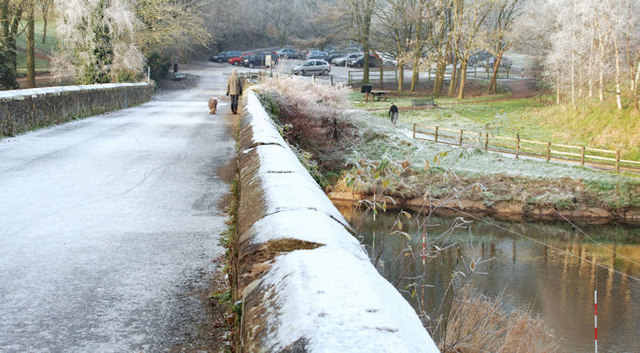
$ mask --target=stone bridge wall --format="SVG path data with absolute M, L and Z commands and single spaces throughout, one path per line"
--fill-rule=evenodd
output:
M 236 256 L 233 272 L 235 296 L 243 308 L 239 332 L 239 344 L 241 352 L 395 352 L 438 352 L 437 348 L 414 311 L 397 290 L 376 271 L 359 241 L 355 238 L 349 225 L 298 160 L 287 144 L 253 92 L 247 92 L 244 97 L 239 147 L 239 176 L 240 196 L 238 214 L 238 240 L 232 247 Z
M 153 85 L 146 83 L 125 83 L 121 84 L 110 84 L 75 86 L 67 86 L 17 90 L 0 92 L 0 136 L 12 136 L 38 128 L 62 123 L 72 120 L 138 105 L 149 100 L 153 92 Z

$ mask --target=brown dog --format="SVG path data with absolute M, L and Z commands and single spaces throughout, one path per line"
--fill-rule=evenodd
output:
M 216 114 L 217 106 L 218 102 L 216 98 L 213 98 L 209 99 L 208 103 L 210 114 Z

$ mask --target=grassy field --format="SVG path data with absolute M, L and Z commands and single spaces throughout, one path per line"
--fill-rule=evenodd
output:
M 549 97 L 542 97 L 508 100 L 494 100 L 508 97 L 508 93 L 499 96 L 489 97 L 484 96 L 460 101 L 450 98 L 436 99 L 439 108 L 400 112 L 399 127 L 410 130 L 413 123 L 479 132 L 491 131 L 495 135 L 513 137 L 517 134 L 524 139 L 616 150 L 620 150 L 623 159 L 640 160 L 640 113 L 632 108 L 627 108 L 621 111 L 616 110 L 613 102 L 593 103 L 575 110 L 569 105 L 548 105 Z M 389 102 L 375 102 L 363 103 L 361 93 L 352 93 L 350 97 L 354 109 L 384 108 L 384 110 L 372 111 L 371 115 L 381 121 L 387 121 Z M 411 106 L 411 98 L 392 99 L 400 107 Z
M 50 66 L 50 62 L 44 58 L 46 57 L 50 57 L 57 47 L 57 43 L 55 21 L 49 21 L 47 28 L 47 33 L 44 44 L 42 41 L 44 30 L 44 21 L 36 21 L 35 24 L 36 66 L 36 70 L 40 72 L 48 70 Z M 18 53 L 18 60 L 17 65 L 19 73 L 26 73 L 26 49 L 27 45 L 26 36 L 26 30 L 20 36 L 17 41 Z

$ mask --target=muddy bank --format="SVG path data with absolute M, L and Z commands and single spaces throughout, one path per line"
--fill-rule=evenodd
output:
M 425 199 L 421 198 L 403 199 L 395 198 L 395 203 L 389 202 L 385 205 L 387 209 L 396 210 L 404 209 L 424 213 L 432 212 L 435 214 L 445 216 L 462 216 L 466 213 L 478 217 L 490 216 L 496 219 L 511 221 L 534 220 L 546 221 L 567 220 L 584 224 L 594 224 L 621 223 L 635 225 L 640 225 L 640 210 L 636 209 L 616 212 L 599 207 L 580 205 L 573 209 L 558 209 L 548 206 L 533 206 L 519 202 L 507 201 L 488 204 L 484 201 L 458 198 L 452 200 L 442 199 Z M 362 200 L 373 200 L 373 197 L 362 194 L 343 191 L 338 191 L 327 194 L 334 204 L 342 206 L 352 206 Z

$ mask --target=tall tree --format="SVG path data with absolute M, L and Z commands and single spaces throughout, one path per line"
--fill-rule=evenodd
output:
M 36 86 L 35 79 L 35 5 L 33 1 L 26 1 L 25 4 L 27 12 L 27 48 L 26 52 L 27 60 L 27 87 L 32 88 Z
M 492 10 L 494 4 L 494 0 L 453 0 L 453 25 L 455 40 L 454 50 L 460 62 L 460 81 L 458 95 L 458 99 L 463 99 L 466 80 L 466 73 L 469 59 L 478 48 L 482 48 L 486 41 L 485 37 L 486 33 L 483 29 L 483 25 Z
M 364 56 L 363 84 L 369 83 L 370 60 L 371 38 L 371 27 L 373 15 L 377 5 L 377 0 L 345 0 L 346 9 L 351 21 L 354 37 L 362 47 Z
M 17 39 L 21 31 L 20 25 L 22 18 L 24 9 L 22 0 L 2 0 L 0 3 L 0 24 L 2 27 L 2 34 L 0 38 L 0 70 L 0 83 L 7 88 L 17 88 L 18 86 L 16 79 L 17 75 Z
M 489 93 L 494 94 L 497 92 L 497 79 L 499 67 L 505 52 L 511 48 L 518 38 L 519 33 L 513 30 L 513 26 L 517 17 L 521 15 L 521 10 L 522 0 L 497 0 L 497 4 L 488 21 L 489 33 L 488 38 L 489 50 L 495 57 L 492 76 L 488 88 Z

